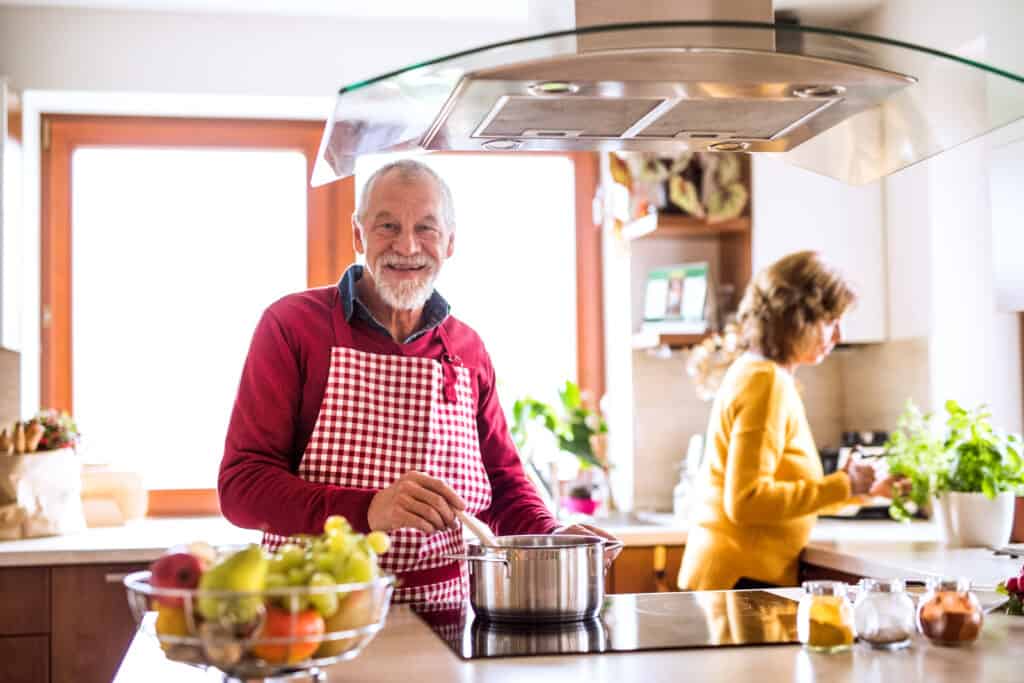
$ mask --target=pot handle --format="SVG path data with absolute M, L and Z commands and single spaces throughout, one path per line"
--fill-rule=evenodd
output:
M 617 550 L 622 549 L 624 545 L 623 541 L 619 540 L 614 540 L 602 539 L 605 551 L 610 550 Z
M 453 560 L 461 560 L 469 562 L 480 562 L 499 563 L 504 564 L 505 568 L 506 574 L 510 574 L 510 565 L 508 559 L 503 557 L 471 556 L 463 554 L 446 554 L 441 557 Z

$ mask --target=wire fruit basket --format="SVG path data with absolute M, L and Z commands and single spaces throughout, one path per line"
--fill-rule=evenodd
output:
M 151 571 L 139 571 L 124 577 L 129 604 L 140 628 L 158 641 L 167 659 L 222 672 L 226 681 L 260 678 L 286 678 L 304 676 L 326 681 L 322 667 L 354 658 L 384 626 L 394 586 L 394 576 L 382 576 L 366 583 L 350 583 L 327 586 L 284 586 L 254 592 L 155 587 L 151 583 Z M 319 618 L 312 606 L 322 607 L 325 601 L 338 606 L 329 617 Z

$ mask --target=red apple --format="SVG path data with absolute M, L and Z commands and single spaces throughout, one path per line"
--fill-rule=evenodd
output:
M 202 569 L 199 559 L 190 553 L 180 552 L 173 552 L 159 558 L 150 566 L 151 574 L 150 584 L 155 588 L 194 589 L 198 585 Z M 184 598 L 176 596 L 157 596 L 156 600 L 161 604 L 171 607 L 182 607 Z

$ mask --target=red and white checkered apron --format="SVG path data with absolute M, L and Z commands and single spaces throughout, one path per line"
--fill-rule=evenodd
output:
M 476 515 L 491 505 L 491 486 L 480 454 L 473 389 L 470 372 L 451 351 L 443 326 L 436 328 L 445 350 L 441 361 L 427 358 L 374 354 L 342 346 L 351 339 L 351 330 L 335 310 L 335 337 L 327 385 L 313 432 L 298 469 L 298 475 L 312 482 L 380 491 L 411 469 L 443 480 L 465 501 L 468 511 Z M 468 585 L 465 567 L 442 556 L 464 553 L 461 527 L 428 534 L 407 527 L 389 532 L 392 543 L 390 550 L 380 557 L 380 567 L 398 576 L 400 586 L 393 595 L 396 601 L 429 603 L 436 605 L 462 602 Z M 262 544 L 273 551 L 289 538 L 267 532 Z M 431 582 L 423 577 L 448 576 L 443 581 Z M 426 571 L 448 567 L 448 571 Z

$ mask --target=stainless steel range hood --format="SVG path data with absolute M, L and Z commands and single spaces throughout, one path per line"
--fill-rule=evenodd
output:
M 492 45 L 440 58 L 342 88 L 322 142 L 312 182 L 318 185 L 353 173 L 356 159 L 363 154 L 404 150 L 539 151 L 743 151 L 776 155 L 791 163 L 852 183 L 870 182 L 1024 116 L 1024 77 L 928 48 L 849 31 L 772 23 L 771 0 L 692 0 L 686 3 L 636 2 L 624 10 L 608 0 L 576 0 L 576 28 Z M 682 5 L 692 16 L 679 18 Z

